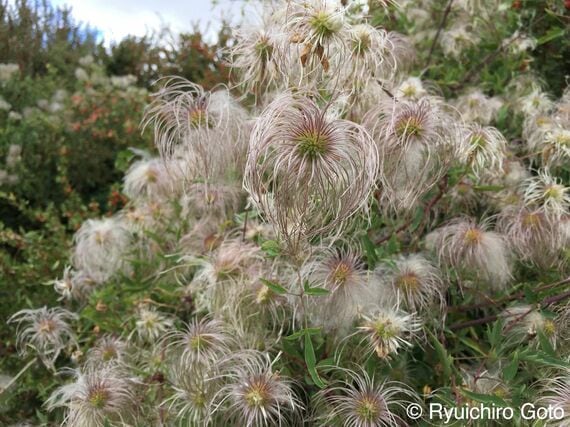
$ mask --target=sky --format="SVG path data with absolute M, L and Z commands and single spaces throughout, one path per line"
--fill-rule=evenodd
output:
M 99 30 L 102 34 L 106 45 L 114 41 L 118 41 L 128 35 L 134 35 L 141 36 L 154 29 L 158 29 L 165 24 L 175 32 L 190 31 L 196 23 L 209 39 L 214 39 L 223 17 L 233 22 L 238 21 L 242 15 L 245 0 L 216 0 L 216 5 L 210 0 L 52 0 L 53 6 L 61 6 L 66 5 L 72 8 L 72 17 Z

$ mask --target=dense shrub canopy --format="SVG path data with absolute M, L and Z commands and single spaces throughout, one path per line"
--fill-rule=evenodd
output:
M 507 425 L 567 425 L 570 419 L 570 341 L 570 90 L 567 85 L 569 9 L 565 2 L 493 0 L 282 0 L 262 3 L 236 28 L 223 28 L 216 43 L 209 45 L 198 31 L 174 36 L 166 32 L 124 39 L 106 49 L 94 30 L 73 21 L 72 11 L 23 0 L 0 5 L 0 319 L 8 325 L 0 333 L 0 425 L 23 423 L 78 426 L 177 425 L 273 426 L 277 425 L 360 426 L 443 425 L 445 420 L 417 420 L 406 407 L 425 409 L 432 404 L 458 409 L 477 405 L 514 408 Z M 559 410 L 551 419 L 529 424 L 520 410 L 523 403 Z M 490 426 L 487 419 L 471 425 Z

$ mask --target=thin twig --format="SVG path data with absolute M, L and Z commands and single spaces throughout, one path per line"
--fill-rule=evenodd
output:
M 524 298 L 525 294 L 523 290 L 514 294 L 506 296 L 497 300 L 491 300 L 481 303 L 467 305 L 451 306 L 446 310 L 450 313 L 459 312 L 465 312 L 488 307 L 492 305 L 496 306 L 508 302 Z M 536 293 L 555 288 L 564 284 L 570 283 L 570 276 L 564 279 L 557 282 L 540 286 L 533 291 Z
M 245 214 L 244 222 L 242 232 L 242 241 L 245 241 L 246 239 L 246 234 L 248 222 L 248 217 L 249 209 L 246 209 Z
M 428 68 L 431 62 L 432 56 L 436 45 L 440 35 L 445 25 L 448 16 L 451 10 L 452 5 L 454 0 L 449 0 L 441 20 L 437 31 L 432 42 L 426 63 L 425 68 Z
M 564 300 L 570 298 L 570 291 L 567 291 L 560 294 L 545 298 L 541 303 L 534 307 L 529 308 L 529 310 L 519 315 L 512 321 L 507 330 L 511 329 L 515 324 L 522 320 L 532 312 L 539 308 L 544 308 Z M 485 317 L 451 325 L 449 329 L 454 331 L 474 326 L 490 323 L 498 319 L 500 315 L 491 315 Z M 570 278 L 560 282 L 563 283 L 570 281 Z M 505 316 L 509 316 L 508 312 Z
M 22 375 L 35 363 L 37 359 L 35 358 L 34 358 L 27 363 L 4 387 L 0 388 L 0 395 L 10 388 L 19 378 Z

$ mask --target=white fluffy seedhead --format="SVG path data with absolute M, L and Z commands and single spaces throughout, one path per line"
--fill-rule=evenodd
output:
M 208 183 L 193 183 L 187 187 L 185 194 L 181 201 L 183 208 L 182 216 L 191 216 L 198 219 L 213 218 L 225 219 L 232 216 L 231 214 L 237 212 L 243 197 L 242 187 L 230 184 Z
M 210 415 L 209 412 L 212 405 L 214 396 L 221 386 L 221 379 L 215 377 L 219 374 L 216 366 L 211 366 L 197 365 L 188 366 L 182 361 L 177 361 L 171 365 L 168 373 L 168 377 L 173 390 L 172 394 L 168 399 L 163 402 L 163 406 L 168 407 L 169 411 L 181 426 L 185 423 L 189 425 L 206 425 Z M 221 422 L 222 416 L 212 422 L 214 425 L 216 421 Z
M 99 220 L 90 219 L 85 222 L 77 232 L 74 237 L 75 246 L 73 253 L 73 264 L 75 268 L 84 272 L 96 282 L 101 283 L 105 282 L 118 272 L 126 268 L 124 257 L 131 245 L 132 236 L 125 224 L 119 217 L 112 217 Z
M 445 55 L 454 58 L 458 58 L 468 49 L 476 44 L 479 40 L 479 36 L 470 28 L 463 23 L 458 23 L 448 30 L 441 33 L 440 42 L 442 48 Z
M 422 327 L 422 324 L 415 314 L 410 314 L 402 310 L 397 306 L 391 307 L 386 306 L 378 307 L 372 307 L 368 309 L 368 313 L 362 315 L 363 320 L 356 333 L 361 339 L 361 343 L 365 343 L 367 348 L 366 355 L 374 354 L 381 359 L 389 359 L 399 352 L 400 350 L 412 347 L 414 340 L 418 337 Z
M 473 122 L 485 126 L 491 123 L 504 102 L 495 97 L 489 97 L 479 90 L 475 89 L 469 91 L 465 94 L 459 96 L 455 102 L 455 106 L 462 115 L 463 119 L 468 123 Z
M 346 9 L 337 2 L 328 0 L 291 0 L 285 4 L 283 13 L 285 17 L 284 26 L 288 36 L 291 50 L 288 54 L 298 57 L 301 68 L 299 72 L 300 81 L 298 83 L 302 84 L 308 80 L 313 81 L 317 80 L 330 71 L 331 64 L 337 64 L 346 60 L 348 49 L 347 43 L 348 25 L 346 21 Z
M 229 65 L 237 74 L 237 85 L 243 89 L 246 94 L 254 94 L 256 100 L 266 92 L 280 86 L 287 75 L 291 66 L 291 56 L 286 54 L 288 43 L 286 35 L 273 14 L 274 10 L 268 8 L 265 12 L 261 23 L 256 25 L 245 25 L 234 31 L 235 43 L 229 50 Z
M 549 167 L 557 167 L 570 164 L 570 127 L 564 128 L 561 126 L 556 126 L 549 130 L 545 133 L 543 143 L 541 146 L 541 157 L 542 165 Z
M 135 323 L 138 336 L 142 341 L 154 343 L 161 339 L 173 326 L 173 320 L 151 307 L 142 306 L 138 310 Z
M 188 257 L 189 265 L 196 265 L 198 268 L 189 286 L 189 290 L 193 291 L 197 297 L 201 299 L 204 307 L 212 313 L 218 313 L 232 299 L 239 290 L 237 284 L 249 278 L 251 274 L 255 273 L 261 257 L 260 248 L 252 244 L 235 239 L 230 239 L 222 243 L 209 253 L 207 257 L 199 258 Z
M 519 342 L 523 342 L 530 341 L 539 346 L 538 333 L 543 334 L 545 338 L 549 341 L 553 348 L 557 348 L 557 343 L 560 331 L 555 319 L 549 317 L 529 305 L 517 305 L 508 308 L 503 311 L 502 315 L 505 319 L 504 327 L 505 335 L 512 340 Z
M 420 99 L 425 96 L 429 95 L 429 92 L 420 78 L 411 76 L 412 77 L 408 77 L 399 83 L 395 88 L 393 95 L 397 98 L 405 100 L 409 100 L 416 101 Z
M 548 423 L 554 427 L 566 427 L 570 422 L 570 369 L 565 369 L 562 374 L 552 379 L 547 380 L 542 383 L 539 398 L 537 401 L 538 405 L 549 408 L 550 411 L 555 411 L 556 414 L 562 414 L 562 418 L 556 417 Z
M 16 343 L 20 354 L 25 355 L 29 353 L 30 349 L 38 354 L 38 355 L 47 366 L 52 367 L 54 362 L 62 351 L 69 345 L 76 345 L 76 336 L 69 322 L 76 319 L 77 315 L 61 308 L 49 308 L 45 307 L 38 309 L 22 309 L 9 318 L 9 323 L 18 323 Z
M 243 354 L 237 353 L 232 357 L 228 372 L 224 373 L 224 379 L 228 382 L 217 394 L 217 402 L 212 408 L 213 415 L 219 412 L 226 412 L 226 424 L 237 425 L 250 427 L 295 426 L 301 421 L 300 413 L 303 408 L 303 404 L 295 394 L 293 380 L 273 370 L 273 366 L 265 353 L 249 352 Z
M 315 418 L 316 425 L 323 427 L 330 426 L 339 421 L 343 427 L 389 427 L 406 424 L 405 420 L 399 415 L 411 402 L 418 402 L 418 397 L 402 383 L 383 381 L 376 381 L 374 377 L 369 376 L 362 368 L 357 371 L 343 370 L 347 378 L 320 391 L 317 395 L 317 406 L 318 412 Z
M 508 206 L 501 211 L 498 217 L 497 228 L 508 238 L 512 248 L 519 256 L 523 260 L 545 268 L 554 265 L 558 262 L 560 253 L 567 243 L 564 238 L 562 230 L 563 223 L 554 216 L 547 214 L 539 209 L 522 206 Z
M 434 231 L 431 236 L 428 235 L 429 245 L 436 254 L 442 266 L 455 269 L 458 274 L 466 273 L 484 281 L 496 290 L 501 290 L 509 283 L 512 277 L 511 271 L 512 267 L 510 249 L 505 237 L 495 232 L 487 231 L 488 227 L 486 223 L 479 224 L 470 219 L 457 218 L 451 221 L 446 225 Z
M 537 175 L 527 179 L 523 182 L 524 198 L 525 205 L 539 209 L 548 215 L 559 218 L 570 213 L 570 192 L 568 188 L 561 183 L 559 179 L 552 175 L 548 169 L 542 169 Z
M 169 350 L 175 359 L 180 361 L 182 366 L 191 367 L 197 367 L 213 365 L 230 353 L 235 344 L 233 339 L 224 323 L 218 320 L 205 318 L 201 319 L 194 318 L 190 323 L 186 324 L 182 331 L 175 331 L 168 334 L 165 338 Z
M 382 81 L 391 79 L 396 72 L 397 60 L 394 55 L 394 47 L 385 30 L 378 29 L 368 24 L 358 24 L 350 27 L 347 34 L 348 57 L 337 57 L 338 64 L 333 64 L 337 78 L 332 80 L 333 87 L 342 90 L 355 99 L 362 94 L 371 83 L 377 84 Z
M 408 37 L 400 33 L 393 31 L 387 32 L 387 40 L 388 44 L 391 48 L 391 55 L 386 56 L 385 59 L 389 61 L 393 61 L 390 65 L 390 69 L 394 69 L 399 72 L 403 71 L 408 72 L 416 59 L 416 52 L 414 47 Z
M 532 92 L 521 97 L 518 101 L 517 107 L 523 114 L 531 116 L 545 114 L 549 112 L 552 108 L 554 104 L 550 98 L 547 93 L 544 92 L 536 86 Z
M 312 286 L 320 287 L 329 291 L 328 295 L 313 299 L 309 309 L 313 323 L 324 326 L 328 331 L 344 331 L 352 325 L 364 304 L 368 304 L 370 300 L 370 292 L 368 282 L 368 274 L 359 254 L 351 249 L 327 248 L 315 248 L 315 257 L 303 266 L 302 275 Z
M 444 282 L 441 277 L 441 271 L 421 254 L 411 254 L 407 256 L 401 256 L 392 262 L 382 264 L 374 270 L 374 283 L 370 284 L 379 295 L 381 300 L 391 305 L 399 304 L 411 312 L 427 311 L 438 305 L 443 307 L 444 301 Z
M 59 407 L 67 409 L 63 425 L 71 427 L 79 426 L 86 427 L 102 427 L 109 423 L 120 425 L 125 425 L 132 422 L 136 413 L 136 407 L 135 382 L 129 378 L 117 367 L 113 365 L 104 366 L 90 366 L 72 371 L 74 376 L 74 382 L 62 386 L 55 390 L 46 402 L 46 406 L 50 410 Z
M 110 335 L 104 335 L 96 341 L 96 342 L 89 350 L 87 354 L 87 363 L 89 363 L 100 366 L 110 364 L 115 364 L 121 366 L 125 364 L 128 353 L 128 343 L 122 339 L 118 337 Z
M 181 78 L 170 78 L 160 91 L 154 95 L 155 99 L 147 110 L 143 124 L 145 128 L 150 125 L 154 127 L 155 141 L 162 158 L 182 158 L 186 163 L 185 168 L 190 171 L 186 174 L 195 178 L 209 179 L 238 172 L 245 154 L 246 127 L 247 113 L 231 96 L 228 90 L 223 87 L 208 93 L 200 86 Z
M 374 143 L 364 128 L 350 121 L 328 118 L 325 109 L 321 109 L 315 101 L 309 97 L 285 93 L 277 98 L 258 118 L 251 137 L 244 181 L 244 186 L 258 209 L 274 226 L 291 250 L 298 250 L 300 242 L 334 231 L 338 232 L 347 219 L 366 206 L 369 195 L 374 188 L 378 161 L 377 151 Z
M 142 159 L 132 164 L 126 173 L 124 178 L 123 193 L 132 200 L 162 200 L 175 193 L 174 188 L 173 176 L 170 174 L 166 164 L 162 159 Z
M 364 118 L 364 125 L 369 130 L 378 146 L 380 157 L 379 177 L 381 185 L 381 202 L 396 211 L 408 211 L 412 209 L 419 197 L 429 191 L 447 171 L 459 133 L 456 121 L 443 110 L 441 103 L 433 101 L 426 97 L 416 102 L 412 101 L 389 100 L 372 109 Z
M 73 300 L 85 300 L 97 286 L 97 282 L 84 272 L 73 270 L 71 266 L 67 266 L 64 270 L 63 277 L 53 282 L 54 290 L 61 295 L 60 299 Z
M 555 112 L 549 115 L 543 114 L 530 115 L 525 118 L 523 125 L 523 138 L 526 142 L 529 155 L 537 160 L 543 167 L 552 169 L 562 167 L 567 164 L 570 159 L 570 122 L 565 116 L 569 113 L 561 112 Z
M 457 156 L 461 162 L 469 166 L 477 177 L 482 171 L 489 170 L 500 173 L 502 171 L 507 145 L 507 141 L 500 131 L 493 127 L 483 127 L 477 124 L 473 124 L 465 128 L 462 136 L 457 147 Z

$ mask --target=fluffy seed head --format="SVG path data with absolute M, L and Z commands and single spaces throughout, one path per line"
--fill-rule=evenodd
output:
M 418 198 L 432 187 L 446 171 L 451 157 L 450 143 L 458 136 L 454 122 L 441 108 L 441 104 L 427 98 L 423 98 L 418 101 L 403 101 L 389 100 L 370 110 L 364 118 L 364 124 L 370 132 L 378 146 L 380 157 L 381 204 L 385 204 L 398 212 L 412 209 Z
M 345 56 L 346 48 L 346 33 L 348 28 L 345 19 L 345 9 L 327 0 L 293 0 L 284 6 L 287 19 L 285 25 L 285 29 L 289 37 L 289 41 L 298 48 L 299 58 L 304 74 L 309 76 L 320 75 L 320 71 L 328 72 L 331 63 Z
M 82 370 L 73 370 L 74 382 L 63 386 L 54 391 L 46 403 L 49 410 L 59 407 L 66 408 L 65 426 L 104 427 L 108 421 L 122 424 L 129 421 L 135 414 L 135 396 L 134 382 L 128 378 L 117 367 L 110 365 L 105 366 L 89 367 Z
M 518 105 L 519 109 L 523 114 L 527 115 L 531 115 L 544 114 L 550 111 L 553 105 L 553 103 L 549 96 L 539 88 L 535 88 L 532 92 L 520 98 Z
M 273 88 L 286 74 L 290 66 L 289 61 L 289 56 L 285 54 L 286 43 L 279 27 L 269 15 L 273 11 L 267 10 L 261 24 L 257 25 L 245 26 L 236 30 L 234 34 L 236 42 L 230 49 L 229 55 L 231 67 L 238 72 L 238 81 L 246 93 L 253 93 L 256 97 Z
M 486 282 L 493 288 L 498 290 L 504 288 L 512 277 L 511 273 L 510 250 L 506 240 L 502 235 L 487 230 L 487 224 L 478 224 L 469 219 L 455 219 L 448 224 L 436 230 L 432 235 L 430 244 L 436 253 L 441 265 L 454 268 L 460 273 L 470 274 Z
M 540 396 L 537 402 L 539 405 L 547 407 L 552 407 L 558 414 L 562 408 L 563 414 L 562 419 L 554 419 L 549 422 L 549 425 L 556 427 L 562 427 L 567 426 L 570 421 L 570 370 L 566 369 L 561 375 L 549 380 L 545 381 L 542 385 Z
M 442 305 L 444 301 L 443 292 L 444 288 L 439 269 L 420 254 L 412 254 L 407 256 L 401 256 L 392 263 L 383 264 L 377 267 L 374 272 L 374 277 L 378 282 L 381 299 L 392 304 L 401 304 L 404 308 L 413 312 L 428 310 L 436 304 Z
M 208 419 L 211 406 L 214 404 L 213 400 L 217 390 L 221 387 L 221 382 L 222 378 L 218 378 L 219 373 L 217 367 L 213 366 L 193 365 L 188 366 L 182 361 L 177 361 L 170 366 L 168 376 L 173 389 L 173 394 L 162 405 L 168 405 L 169 410 L 173 412 L 176 420 L 183 420 L 187 421 L 193 425 L 205 425 Z M 214 419 L 213 422 L 221 422 L 221 420 Z
M 231 96 L 227 89 L 221 88 L 212 92 L 207 92 L 201 87 L 181 78 L 173 78 L 168 80 L 163 88 L 154 95 L 155 99 L 147 110 L 143 124 L 145 128 L 150 125 L 154 126 L 155 142 L 162 157 L 167 159 L 182 158 L 186 163 L 186 169 L 190 170 L 190 179 L 210 179 L 239 172 L 245 152 L 245 133 L 246 113 Z
M 538 334 L 541 333 L 548 339 L 553 347 L 556 348 L 559 334 L 559 328 L 555 320 L 546 316 L 532 307 L 527 305 L 518 305 L 505 309 L 502 315 L 506 319 L 504 328 L 509 337 L 515 340 L 525 341 L 529 339 L 538 344 Z
M 182 331 L 176 331 L 168 334 L 166 338 L 170 351 L 177 355 L 185 366 L 206 365 L 214 363 L 225 355 L 228 354 L 233 345 L 233 341 L 231 337 L 228 333 L 225 325 L 220 320 L 201 319 L 193 319 L 190 323 L 186 324 Z
M 467 127 L 464 132 L 464 136 L 460 140 L 457 154 L 459 159 L 465 164 L 469 165 L 477 177 L 481 172 L 489 169 L 495 171 L 502 171 L 505 155 L 507 142 L 503 135 L 495 128 L 491 127 L 484 127 L 476 124 Z
M 409 77 L 400 84 L 397 89 L 395 96 L 408 100 L 418 100 L 429 93 L 426 90 L 420 78 L 414 77 Z
M 570 130 L 559 127 L 556 127 L 546 133 L 541 153 L 542 157 L 542 164 L 546 166 L 561 166 L 570 162 Z
M 325 110 L 321 109 L 313 99 L 299 95 L 285 94 L 278 97 L 257 120 L 251 138 L 244 182 L 244 186 L 259 209 L 279 232 L 291 249 L 297 249 L 300 241 L 324 234 L 340 227 L 348 218 L 366 205 L 368 196 L 374 187 L 378 160 L 376 148 L 368 133 L 357 124 L 344 120 L 327 118 Z
M 347 45 L 350 52 L 348 58 L 338 58 L 339 64 L 335 64 L 334 68 L 338 71 L 340 82 L 333 78 L 333 84 L 339 83 L 340 87 L 345 88 L 348 93 L 355 97 L 359 96 L 370 83 L 378 84 L 375 80 L 388 80 L 395 74 L 397 62 L 393 52 L 394 48 L 386 31 L 379 29 L 367 24 L 359 24 L 350 27 L 348 34 L 348 41 Z
M 27 309 L 21 310 L 10 317 L 9 323 L 17 323 L 18 327 L 17 332 L 17 345 L 20 353 L 24 355 L 28 354 L 30 348 L 39 355 L 42 360 L 46 365 L 51 366 L 62 350 L 70 344 L 76 345 L 76 337 L 69 322 L 76 319 L 77 315 L 61 308 L 47 308 L 45 306 L 39 309 Z
M 374 352 L 380 359 L 389 359 L 401 349 L 404 348 L 412 347 L 412 342 L 416 337 L 421 328 L 421 324 L 415 315 L 407 313 L 398 309 L 380 308 L 372 309 L 369 314 L 363 316 L 364 321 L 358 328 L 358 333 L 363 336 L 363 341 L 367 341 L 370 353 Z
M 237 356 L 226 377 L 229 383 L 218 392 L 220 402 L 214 407 L 214 412 L 222 407 L 227 406 L 228 415 L 235 424 L 247 427 L 260 426 L 282 426 L 295 425 L 299 418 L 299 413 L 303 406 L 295 394 L 292 381 L 279 373 L 273 371 L 272 365 L 264 354 L 258 353 L 244 355 L 239 360 Z
M 549 215 L 539 209 L 522 206 L 508 206 L 502 210 L 498 217 L 497 225 L 497 229 L 504 233 L 513 248 L 521 258 L 522 260 L 531 262 L 539 266 L 546 267 L 551 266 L 558 261 L 560 252 L 566 244 L 561 229 L 561 223 L 555 216 Z
M 444 54 L 451 57 L 456 58 L 460 57 L 467 49 L 474 45 L 479 41 L 479 37 L 464 24 L 459 23 L 447 31 L 443 31 L 440 38 L 440 43 L 442 47 Z
M 136 323 L 136 331 L 141 339 L 148 342 L 155 342 L 161 338 L 173 325 L 173 321 L 157 311 L 153 308 L 146 307 L 142 306 L 138 311 Z
M 115 363 L 120 365 L 125 361 L 127 354 L 127 343 L 120 338 L 109 335 L 105 335 L 97 340 L 94 346 L 89 349 L 87 357 L 88 363 L 101 364 L 108 364 Z
M 523 184 L 525 205 L 532 207 L 536 207 L 544 212 L 557 218 L 567 214 L 570 210 L 570 192 L 557 178 L 552 176 L 548 169 L 542 169 L 537 175 L 527 179 Z
M 418 400 L 414 394 L 402 384 L 394 382 L 378 382 L 364 371 L 356 372 L 346 370 L 347 379 L 339 384 L 330 386 L 318 393 L 317 400 L 319 408 L 324 414 L 317 416 L 317 425 L 324 427 L 332 425 L 337 421 L 347 427 L 388 427 L 407 424 L 397 413 L 403 409 L 412 401 Z
M 98 283 L 102 283 L 106 281 L 125 267 L 123 259 L 125 254 L 130 247 L 131 239 L 131 234 L 121 219 L 116 217 L 97 220 L 92 219 L 85 221 L 74 237 L 75 248 L 73 254 L 73 264 L 75 268 L 82 271 Z
M 303 275 L 312 286 L 321 287 L 331 292 L 327 295 L 316 299 L 310 309 L 312 320 L 330 330 L 336 330 L 350 327 L 358 314 L 363 304 L 368 303 L 369 297 L 368 275 L 358 253 L 350 249 L 327 248 L 329 249 L 317 249 L 315 258 L 303 267 Z
M 183 206 L 183 216 L 191 215 L 199 219 L 204 219 L 205 217 L 222 218 L 226 218 L 238 210 L 242 194 L 241 188 L 231 185 L 208 183 L 194 183 L 188 187 L 181 202 Z
M 144 159 L 133 163 L 127 172 L 124 178 L 124 182 L 123 191 L 130 199 L 135 200 L 141 199 L 160 200 L 172 193 L 174 188 L 172 180 L 166 165 L 162 159 Z
M 63 277 L 53 282 L 54 288 L 57 293 L 61 295 L 61 299 L 84 300 L 95 288 L 97 284 L 89 275 L 84 272 L 73 270 L 71 266 L 67 266 L 64 270 Z
M 489 97 L 479 90 L 472 90 L 458 97 L 455 103 L 456 108 L 459 110 L 466 122 L 472 122 L 477 123 L 483 126 L 490 124 L 503 104 L 497 97 Z

